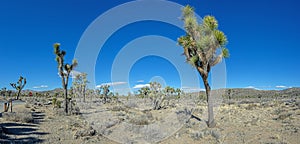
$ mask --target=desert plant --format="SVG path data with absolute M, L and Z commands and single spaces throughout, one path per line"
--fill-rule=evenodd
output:
M 60 50 L 60 45 L 59 43 L 55 43 L 54 46 L 54 52 L 56 56 L 56 60 L 58 64 L 58 71 L 60 76 L 62 80 L 62 86 L 64 90 L 65 100 L 65 113 L 68 114 L 68 89 L 67 91 L 68 85 L 69 77 L 72 70 L 76 67 L 78 63 L 76 59 L 73 59 L 72 64 L 65 64 L 64 61 L 64 57 L 66 54 L 67 53 L 63 50 Z
M 3 87 L 0 91 L 0 95 L 5 97 L 6 95 L 7 90 L 6 87 Z
M 175 92 L 177 93 L 177 98 L 181 98 L 180 97 L 182 93 L 181 89 L 177 88 L 176 88 Z
M 7 113 L 3 113 L 3 118 L 8 121 L 20 122 L 29 123 L 33 121 L 33 117 L 31 113 L 32 112 L 26 111 L 22 111 L 24 112 L 19 112 Z
M 17 94 L 16 100 L 17 99 L 18 101 L 21 92 L 22 90 L 25 86 L 27 81 L 26 82 L 26 78 L 23 78 L 21 75 L 17 83 L 10 83 L 11 86 L 16 89 L 18 93 Z
M 209 71 L 210 73 L 211 68 L 221 62 L 223 58 L 229 57 L 229 51 L 224 47 L 227 43 L 227 39 L 225 35 L 222 31 L 218 30 L 218 23 L 216 19 L 212 16 L 204 16 L 202 23 L 198 23 L 195 15 L 194 10 L 191 6 L 187 5 L 187 6 L 183 8 L 182 12 L 183 12 L 182 20 L 184 21 L 184 25 L 186 32 L 186 36 L 181 36 L 178 40 L 179 45 L 183 47 L 186 59 L 192 66 L 196 68 L 202 78 L 206 91 L 207 100 L 208 106 L 208 127 L 214 127 L 215 125 L 213 110 L 213 100 L 210 94 L 211 88 L 208 81 Z M 221 54 L 217 54 L 219 49 L 221 50 Z
M 83 98 L 83 102 L 85 102 L 86 95 L 87 85 L 88 81 L 86 77 L 87 77 L 87 74 L 85 73 L 81 73 L 77 75 L 76 74 L 74 81 L 73 79 L 73 83 L 72 84 L 75 91 L 75 94 L 78 96 L 80 96 L 80 94 Z
M 139 97 L 143 98 L 147 97 L 150 92 L 150 88 L 148 86 L 144 86 L 146 87 L 142 87 L 139 91 L 138 89 Z
M 101 85 L 100 90 L 100 92 L 104 93 L 102 94 L 103 98 L 103 103 L 106 103 L 107 102 L 110 90 L 109 91 L 110 85 Z
M 162 94 L 161 84 L 157 82 L 150 82 L 150 98 L 152 99 L 153 103 L 153 108 L 154 110 L 158 110 L 162 108 L 163 101 L 165 100 L 165 96 L 166 95 Z

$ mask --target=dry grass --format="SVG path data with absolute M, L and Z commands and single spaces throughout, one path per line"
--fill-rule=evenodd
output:
M 29 123 L 33 122 L 33 117 L 31 112 L 25 111 L 23 112 L 19 112 L 7 113 L 3 113 L 3 117 L 6 121 L 21 122 L 25 123 Z

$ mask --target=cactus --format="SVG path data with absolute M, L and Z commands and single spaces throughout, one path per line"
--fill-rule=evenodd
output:
M 64 61 L 64 57 L 66 54 L 67 53 L 63 50 L 60 50 L 60 45 L 59 43 L 55 43 L 54 46 L 54 53 L 56 56 L 55 60 L 57 61 L 58 67 L 58 71 L 60 76 L 62 80 L 62 86 L 64 90 L 65 100 L 65 113 L 68 114 L 68 100 L 69 102 L 68 95 L 68 89 L 67 91 L 68 85 L 69 77 L 72 70 L 76 67 L 78 63 L 76 59 L 73 59 L 72 64 L 65 64 Z
M 21 75 L 17 83 L 10 83 L 10 84 L 13 88 L 17 90 L 18 93 L 17 94 L 16 98 L 18 101 L 21 92 L 22 90 L 25 86 L 27 81 L 26 82 L 26 78 L 22 77 Z

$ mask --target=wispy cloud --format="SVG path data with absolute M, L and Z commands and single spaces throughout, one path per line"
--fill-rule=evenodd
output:
M 96 86 L 96 88 L 99 88 L 104 85 L 114 86 L 119 85 L 123 85 L 128 83 L 126 82 L 111 82 L 107 83 L 103 83 L 99 85 Z
M 145 87 L 150 87 L 150 84 L 138 84 L 136 85 L 132 88 L 137 89 Z
M 254 86 L 248 86 L 244 88 L 259 90 L 262 90 Z
M 143 80 L 139 80 L 135 82 L 139 83 L 143 83 L 145 81 Z
M 280 85 L 279 86 L 275 86 L 276 88 L 283 89 L 289 88 L 291 87 Z
M 49 86 L 45 85 L 41 85 L 39 86 L 35 86 L 32 88 L 36 89 L 47 88 Z
M 196 87 L 188 87 L 184 86 L 186 87 L 182 87 L 182 90 L 185 92 L 194 92 L 205 91 L 205 89 Z

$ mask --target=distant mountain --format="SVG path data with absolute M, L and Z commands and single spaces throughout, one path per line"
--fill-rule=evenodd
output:
M 239 97 L 246 98 L 251 98 L 270 97 L 291 97 L 300 96 L 300 87 L 296 87 L 298 88 L 290 88 L 282 90 L 260 90 L 248 88 L 231 88 L 223 89 L 213 90 L 213 92 L 216 92 L 222 95 L 222 96 L 234 98 L 241 98 Z M 200 91 L 202 92 L 190 93 L 188 94 L 194 95 L 198 95 L 198 94 L 202 95 L 206 95 L 204 91 Z

